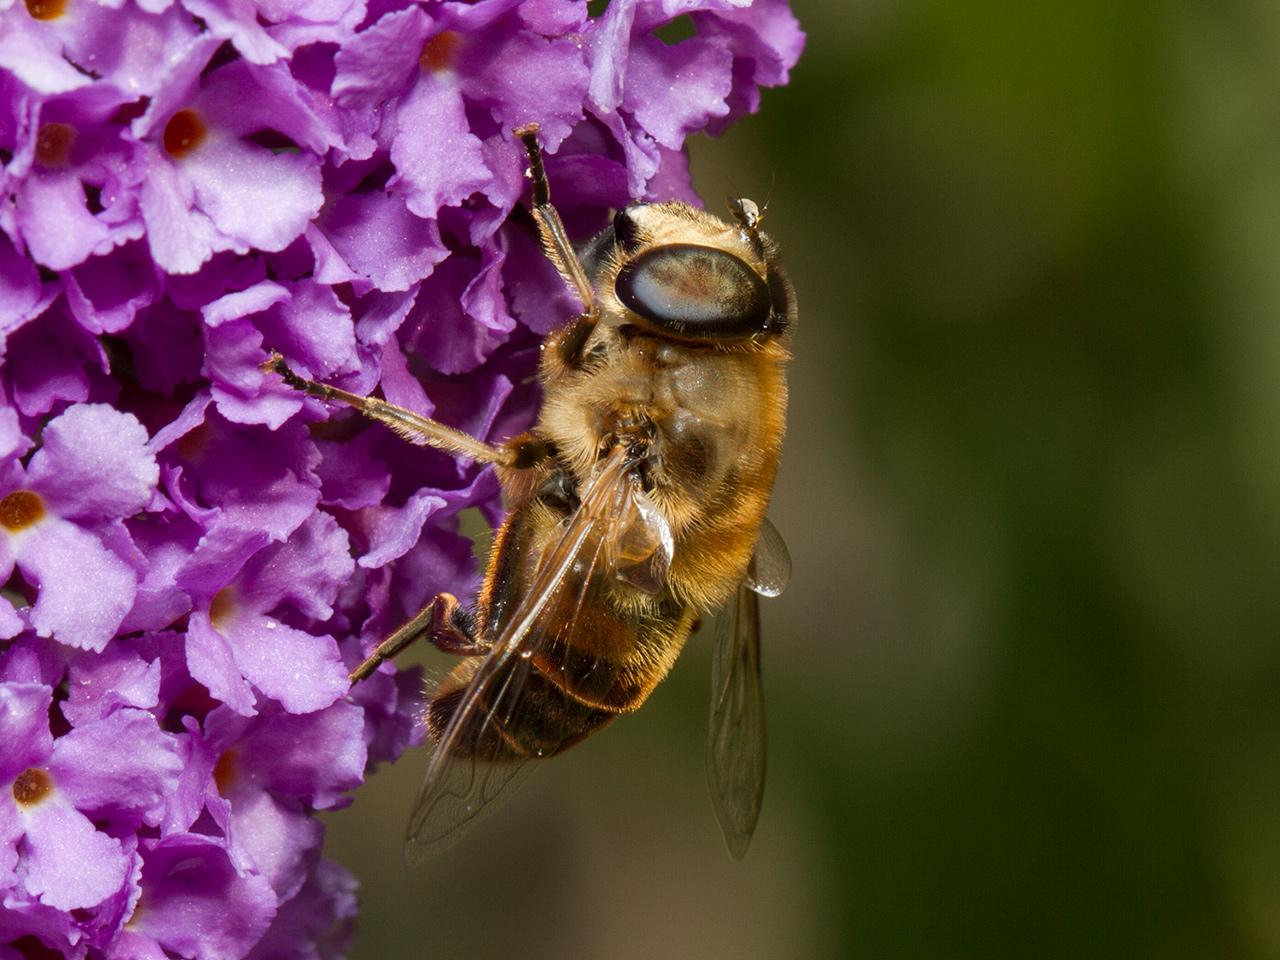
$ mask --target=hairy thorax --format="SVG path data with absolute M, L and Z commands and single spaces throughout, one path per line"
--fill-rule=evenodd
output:
M 643 487 L 670 524 L 676 546 L 669 584 L 675 597 L 704 611 L 722 602 L 743 577 L 771 488 L 783 433 L 785 410 L 784 349 L 774 341 L 732 351 L 698 345 L 683 345 L 605 327 L 597 330 L 582 369 L 565 375 L 546 399 L 537 432 L 552 442 L 581 485 L 586 482 L 601 453 L 623 442 L 639 455 L 638 473 Z

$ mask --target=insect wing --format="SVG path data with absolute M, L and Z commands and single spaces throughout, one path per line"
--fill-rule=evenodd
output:
M 750 570 L 747 579 L 747 586 L 757 594 L 768 597 L 776 597 L 783 592 L 791 579 L 792 565 L 789 551 L 781 535 L 773 524 L 766 517 L 761 524 Z
M 749 584 L 744 583 L 718 620 L 712 663 L 712 690 L 707 765 L 711 797 L 729 850 L 737 860 L 744 856 L 756 826 L 763 798 L 766 755 L 766 733 L 760 662 L 759 599 Z
M 439 735 L 413 808 L 406 836 L 406 860 L 419 863 L 451 845 L 512 785 L 522 779 L 540 752 L 514 742 L 510 733 L 524 708 L 531 675 L 553 632 L 542 627 L 547 616 L 568 610 L 571 618 L 593 598 L 589 595 L 599 587 L 608 538 L 630 485 L 622 452 L 612 455 L 589 484 L 576 511 L 568 519 L 559 540 L 543 554 L 528 588 L 494 639 L 492 651 L 478 665 L 468 684 L 456 693 L 449 717 Z

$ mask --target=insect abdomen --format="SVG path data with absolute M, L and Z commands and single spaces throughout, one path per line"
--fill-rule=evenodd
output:
M 618 714 L 638 708 L 674 662 L 688 634 L 692 616 L 671 604 L 658 604 L 650 615 L 617 610 L 604 589 L 588 589 L 585 597 L 570 589 L 554 597 L 521 647 L 538 652 L 528 659 L 515 655 L 499 677 L 478 692 L 483 699 L 471 712 L 473 729 L 462 730 L 453 740 L 454 755 L 477 755 L 494 762 L 552 755 L 573 745 L 603 727 Z M 517 605 L 518 578 L 516 558 L 535 540 L 538 524 L 555 519 L 527 508 L 513 511 L 496 535 L 490 573 L 477 604 L 484 632 L 498 631 L 501 622 Z M 432 738 L 438 740 L 459 707 L 480 662 L 461 663 L 441 685 L 427 708 L 427 724 Z
M 478 756 L 492 763 L 554 755 L 574 745 L 610 722 L 617 714 L 576 701 L 538 671 L 522 661 L 508 666 L 508 675 L 497 679 L 490 697 L 482 699 L 471 713 L 470 729 L 463 730 L 453 739 L 452 754 L 459 757 Z M 473 663 L 460 665 L 427 705 L 427 724 L 431 738 L 438 740 L 458 709 L 474 671 Z M 506 681 L 519 676 L 519 690 Z

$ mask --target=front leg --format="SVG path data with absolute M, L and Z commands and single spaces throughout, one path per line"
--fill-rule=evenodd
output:
M 419 613 L 379 644 L 366 660 L 351 672 L 349 680 L 353 684 L 368 677 L 384 662 L 392 658 L 416 640 L 424 637 L 442 652 L 463 656 L 485 656 L 491 649 L 488 643 L 476 637 L 473 619 L 453 594 L 441 593 L 427 603 Z
M 548 339 L 547 347 L 556 353 L 564 367 L 575 370 L 581 366 L 582 348 L 598 322 L 599 314 L 594 292 L 571 244 L 559 213 L 551 203 L 549 183 L 545 171 L 538 137 L 539 127 L 535 122 L 516 129 L 515 134 L 524 144 L 530 163 L 528 174 L 532 181 L 532 216 L 537 224 L 544 252 L 565 281 L 577 293 L 585 311 L 559 335 Z
M 383 423 L 398 434 L 411 442 L 421 442 L 457 455 L 469 457 L 479 462 L 510 466 L 515 456 L 508 448 L 491 445 L 449 426 L 419 415 L 410 410 L 373 397 L 360 396 L 330 385 L 301 377 L 291 369 L 279 352 L 274 352 L 262 366 L 263 371 L 278 373 L 287 385 L 299 391 L 323 400 L 340 402 L 351 406 L 370 419 Z

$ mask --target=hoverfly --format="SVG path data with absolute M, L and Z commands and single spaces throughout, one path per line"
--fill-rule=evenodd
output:
M 451 843 L 533 760 L 557 754 L 641 705 L 670 668 L 701 617 L 729 603 L 732 615 L 716 640 L 708 766 L 714 804 L 731 854 L 742 857 L 758 820 L 764 781 L 764 717 L 760 684 L 758 594 L 777 595 L 790 575 L 790 559 L 765 515 L 784 436 L 789 329 L 797 318 L 795 297 L 772 240 L 759 229 L 761 210 L 748 199 L 731 201 L 732 224 L 680 202 L 634 203 L 615 213 L 612 224 L 575 252 L 551 199 L 534 124 L 515 131 L 529 155 L 533 215 L 547 256 L 584 305 L 584 312 L 543 343 L 539 374 L 544 397 L 536 427 L 495 446 L 375 398 L 360 396 L 296 375 L 278 354 L 266 363 L 290 385 L 320 399 L 346 403 L 410 439 L 496 466 L 509 511 L 497 534 L 474 613 L 449 594 L 439 594 L 350 674 L 354 684 L 419 637 L 462 659 L 430 697 L 425 719 L 434 746 L 406 833 L 409 858 L 419 859 Z

